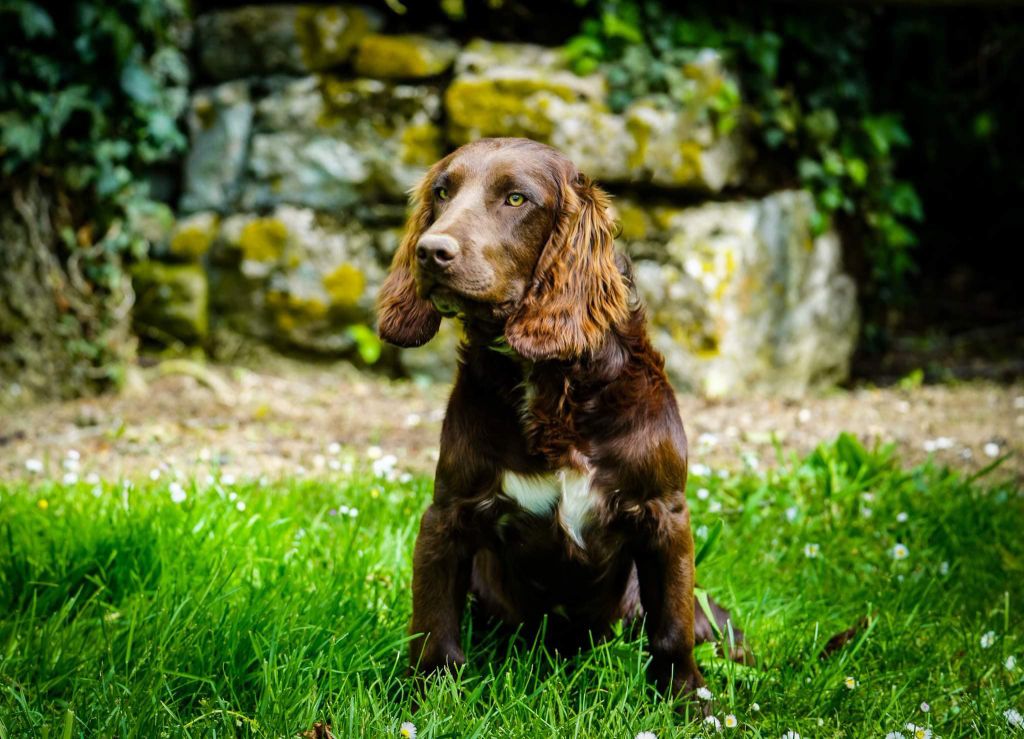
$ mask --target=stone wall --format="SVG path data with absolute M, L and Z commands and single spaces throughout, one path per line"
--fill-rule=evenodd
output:
M 654 337 L 678 386 L 716 395 L 761 391 L 795 394 L 845 378 L 857 331 L 854 285 L 842 271 L 840 242 L 835 234 L 811 235 L 811 197 L 800 191 L 781 191 L 756 199 L 741 196 L 752 156 L 740 128 L 720 126 L 715 112 L 724 94 L 741 94 L 736 80 L 714 50 L 703 51 L 683 71 L 690 87 L 686 105 L 668 109 L 642 99 L 616 114 L 605 104 L 606 81 L 599 73 L 580 77 L 568 70 L 559 49 L 475 40 L 463 45 L 442 37 L 389 34 L 384 15 L 354 6 L 262 6 L 213 12 L 197 20 L 199 77 L 216 82 L 193 92 L 188 123 L 191 146 L 184 167 L 179 222 L 157 257 L 167 264 L 139 266 L 140 321 L 148 337 L 164 333 L 188 342 L 205 341 L 211 326 L 284 347 L 330 356 L 353 356 L 372 321 L 373 298 L 401 233 L 407 192 L 426 168 L 449 149 L 482 136 L 528 136 L 561 149 L 615 195 L 621 246 L 635 261 L 638 284 L 649 307 Z M 459 330 L 449 325 L 432 345 L 403 353 L 399 360 L 411 373 L 449 377 Z

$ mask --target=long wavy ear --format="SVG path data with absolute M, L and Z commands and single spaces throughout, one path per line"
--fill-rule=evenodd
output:
M 614 246 L 614 224 L 610 217 L 608 196 L 583 175 L 573 175 L 571 180 L 563 180 L 561 214 L 536 266 L 533 281 L 523 301 L 506 324 L 505 336 L 509 346 L 528 359 L 572 359 L 598 347 L 609 328 L 623 320 L 628 312 L 628 289 L 616 265 Z
M 424 232 L 429 228 L 432 219 L 431 188 L 435 172 L 432 168 L 424 177 L 412 193 L 411 200 L 412 213 L 409 217 L 401 243 L 393 258 L 389 273 L 382 286 L 377 297 L 378 333 L 383 340 L 401 347 L 413 347 L 423 345 L 437 333 L 442 318 L 429 301 L 417 295 L 413 272 L 416 245 Z

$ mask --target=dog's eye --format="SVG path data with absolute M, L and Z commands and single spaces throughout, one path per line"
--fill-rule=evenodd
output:
M 443 187 L 438 187 L 434 189 L 434 194 L 438 200 L 445 201 L 449 198 L 449 194 L 447 188 Z
M 525 197 L 522 193 L 515 192 L 508 194 L 505 203 L 513 207 L 518 207 L 523 205 L 526 201 Z

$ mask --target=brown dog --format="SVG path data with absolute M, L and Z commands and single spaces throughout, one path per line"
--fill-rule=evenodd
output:
M 524 139 L 485 139 L 461 148 L 432 166 L 413 196 L 414 211 L 379 298 L 379 332 L 386 341 L 405 347 L 422 345 L 436 333 L 443 314 L 461 319 L 467 336 L 443 426 L 433 501 L 423 516 L 414 555 L 411 663 L 426 672 L 464 664 L 459 627 L 468 590 L 485 611 L 510 624 L 536 625 L 548 615 L 548 635 L 560 649 L 574 649 L 607 635 L 616 620 L 644 616 L 651 656 L 650 677 L 679 695 L 704 684 L 693 656 L 695 641 L 713 639 L 712 627 L 694 600 L 694 548 L 686 499 L 687 445 L 675 398 L 663 370 L 663 360 L 649 342 L 625 257 L 616 257 L 608 198 L 555 149 Z M 714 605 L 715 620 L 724 625 L 729 614 Z

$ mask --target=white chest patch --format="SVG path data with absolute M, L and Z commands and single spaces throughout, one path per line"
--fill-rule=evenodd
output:
M 578 546 L 583 547 L 582 532 L 591 511 L 598 501 L 597 492 L 592 488 L 590 475 L 573 469 L 561 469 L 554 472 L 537 475 L 523 475 L 512 472 L 504 472 L 502 480 L 502 486 L 505 494 L 514 500 L 523 508 L 537 515 L 546 515 L 556 510 L 560 524 L 567 534 Z

